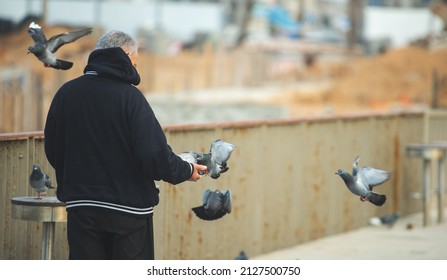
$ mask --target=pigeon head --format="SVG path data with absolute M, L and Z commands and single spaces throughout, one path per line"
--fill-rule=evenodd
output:
M 45 49 L 43 45 L 37 44 L 35 45 L 33 45 L 28 48 L 28 50 L 27 54 L 32 53 L 36 55 L 41 54 L 45 52 Z
M 346 183 L 350 183 L 352 180 L 353 182 L 353 178 L 349 173 L 342 169 L 338 169 L 335 173 L 335 174 L 340 176 L 343 180 Z
M 340 175 L 341 176 L 344 172 L 345 174 L 345 171 L 341 169 L 338 169 L 335 173 L 336 175 Z
M 32 172 L 30 176 L 30 179 L 36 180 L 40 180 L 44 176 L 42 172 L 41 173 L 41 168 L 39 164 L 35 163 L 37 164 L 33 164 L 33 167 Z
M 41 170 L 41 169 L 39 165 L 40 164 L 33 164 L 33 171 L 35 171 L 40 172 Z

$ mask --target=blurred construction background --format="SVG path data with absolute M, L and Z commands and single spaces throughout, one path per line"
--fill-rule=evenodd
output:
M 110 29 L 119 29 L 134 35 L 140 42 L 141 63 L 138 69 L 142 77 L 140 88 L 150 99 L 163 124 L 191 123 L 304 116 L 364 110 L 388 110 L 412 106 L 431 106 L 442 107 L 447 105 L 445 31 L 447 6 L 444 1 L 406 0 L 399 1 L 325 0 L 310 1 L 304 0 L 274 1 L 232 0 L 198 1 L 139 0 L 130 1 L 87 0 L 5 0 L 0 3 L 0 132 L 12 132 L 42 130 L 49 101 L 62 82 L 81 74 L 88 55 L 100 35 Z M 32 41 L 26 30 L 32 20 L 42 25 L 47 36 L 92 25 L 95 33 L 60 49 L 57 56 L 76 62 L 74 68 L 66 72 L 47 70 L 34 57 L 25 54 Z M 214 113 L 217 105 L 220 109 L 219 114 Z
M 408 194 L 421 191 L 422 170 L 416 159 L 406 159 L 405 145 L 416 142 L 447 141 L 447 116 L 443 113 L 447 107 L 447 1 L 433 0 L 201 0 L 1 0 L 0 5 L 0 149 L 1 222 L 6 225 L 0 235 L 0 259 L 38 258 L 39 240 L 31 232 L 42 230 L 37 223 L 31 224 L 11 219 L 10 198 L 33 194 L 26 181 L 33 162 L 39 162 L 54 176 L 44 156 L 42 131 L 51 99 L 63 83 L 82 74 L 88 56 L 100 35 L 112 29 L 124 30 L 138 39 L 140 45 L 138 70 L 143 81 L 137 86 L 146 96 L 167 133 L 168 139 L 176 151 L 193 150 L 205 151 L 216 137 L 237 144 L 228 174 L 218 181 L 204 181 L 190 193 L 187 187 L 161 188 L 163 206 L 157 219 L 158 257 L 172 259 L 230 258 L 242 248 L 254 256 L 366 225 L 370 216 L 399 211 L 404 215 L 421 211 L 421 202 Z M 362 154 L 362 162 L 393 171 L 393 180 L 383 190 L 390 198 L 383 208 L 358 203 L 333 174 L 337 168 L 348 168 L 357 154 Z M 75 62 L 73 68 L 67 71 L 45 68 L 34 56 L 25 54 L 32 41 L 26 30 L 32 20 L 41 25 L 47 37 L 63 32 L 88 27 L 94 27 L 94 33 L 58 50 L 58 57 Z M 203 188 L 233 188 L 235 211 L 223 221 L 204 225 L 195 220 L 188 211 L 192 204 L 199 203 Z M 61 244 L 56 250 L 56 258 L 66 259 L 65 227 L 61 224 L 57 238 Z M 226 247 L 216 236 L 229 242 Z M 237 231 L 240 238 L 229 237 Z M 211 252 L 205 248 L 220 248 Z M 255 192 L 260 200 L 253 198 Z

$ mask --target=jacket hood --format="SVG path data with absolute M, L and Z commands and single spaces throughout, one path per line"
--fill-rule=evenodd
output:
M 99 76 L 123 81 L 137 86 L 140 82 L 140 77 L 135 67 L 133 66 L 131 61 L 127 54 L 121 48 L 117 47 L 118 48 L 110 48 L 94 50 L 89 56 L 87 65 L 84 70 L 84 73 L 91 71 L 96 72 Z

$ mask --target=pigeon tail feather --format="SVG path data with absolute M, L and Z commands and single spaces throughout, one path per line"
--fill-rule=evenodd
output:
M 372 203 L 377 206 L 382 206 L 386 201 L 386 195 L 374 193 L 375 192 L 370 192 L 372 193 L 368 196 L 368 200 Z
M 58 59 L 56 60 L 56 65 L 50 65 L 50 67 L 52 67 L 56 69 L 62 70 L 66 70 L 70 69 L 73 65 L 73 63 L 71 62 Z
M 216 213 L 212 214 L 209 213 L 204 207 L 205 206 L 200 206 L 192 208 L 193 211 L 196 215 L 200 219 L 209 221 L 216 220 L 224 216 L 226 213 L 222 211 L 217 211 Z

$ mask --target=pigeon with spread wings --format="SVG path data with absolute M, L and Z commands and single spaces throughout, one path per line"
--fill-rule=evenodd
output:
M 217 189 L 214 191 L 209 190 L 211 189 L 206 189 L 203 194 L 202 199 L 202 205 L 192 208 L 193 212 L 195 213 L 197 217 L 203 220 L 216 220 L 222 217 L 227 214 L 231 213 L 232 205 L 232 198 L 231 191 L 227 190 L 223 192 Z
M 39 25 L 33 22 L 29 25 L 28 32 L 34 42 L 34 45 L 31 45 L 28 49 L 28 53 L 33 53 L 42 63 L 43 61 L 44 66 L 62 70 L 68 70 L 73 66 L 73 62 L 62 60 L 57 58 L 54 53 L 62 46 L 69 43 L 73 42 L 81 37 L 92 33 L 92 28 L 88 28 L 76 31 L 62 33 L 54 36 L 47 40 L 47 39 L 42 29 Z
M 378 206 L 382 206 L 386 201 L 386 195 L 380 194 L 373 192 L 373 187 L 380 185 L 389 180 L 391 176 L 390 172 L 366 166 L 362 167 L 359 167 L 359 156 L 357 156 L 353 164 L 353 169 L 351 174 L 341 169 L 337 170 L 335 174 L 339 175 L 343 180 L 348 189 L 354 194 L 360 196 L 360 201 L 368 201 Z
M 184 152 L 178 155 L 185 161 L 192 163 L 195 163 L 207 166 L 207 171 L 211 178 L 215 179 L 219 178 L 221 173 L 228 171 L 227 161 L 228 161 L 235 146 L 234 144 L 218 139 L 211 144 L 210 149 L 208 153 L 192 152 Z

